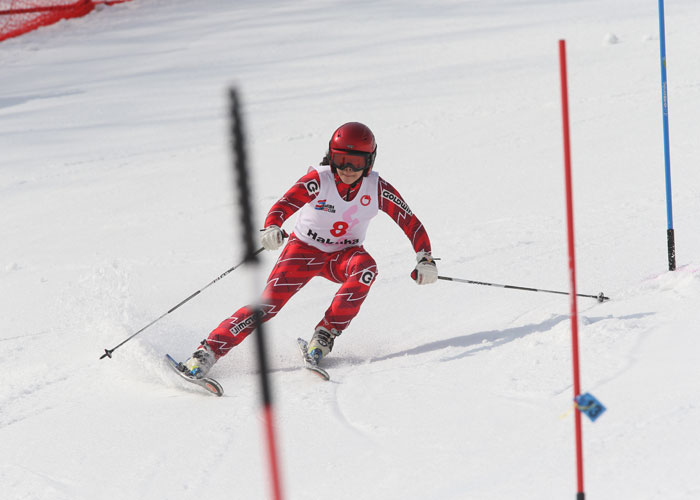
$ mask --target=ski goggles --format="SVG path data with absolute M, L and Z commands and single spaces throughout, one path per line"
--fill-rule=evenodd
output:
M 370 153 L 353 151 L 337 150 L 331 150 L 330 163 L 332 167 L 342 170 L 349 168 L 354 172 L 359 172 L 371 167 L 372 154 Z

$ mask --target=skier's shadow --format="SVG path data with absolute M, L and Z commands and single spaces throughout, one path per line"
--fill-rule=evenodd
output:
M 452 356 L 447 356 L 441 361 L 450 361 L 470 356 L 481 351 L 493 349 L 509 342 L 535 333 L 548 331 L 554 328 L 560 323 L 570 319 L 570 315 L 556 315 L 540 323 L 527 325 L 506 329 L 484 331 L 430 342 L 416 347 L 385 355 L 372 357 L 368 361 L 373 362 L 382 361 L 400 357 L 418 355 L 441 350 L 452 347 L 467 349 L 467 350 Z M 621 320 L 630 319 L 638 319 L 654 313 L 639 313 L 620 317 L 610 315 L 602 317 L 582 317 L 582 322 L 588 325 L 602 320 L 613 319 Z
M 478 352 L 492 349 L 504 344 L 531 334 L 550 330 L 563 321 L 568 320 L 569 315 L 557 315 L 538 324 L 525 325 L 507 329 L 483 331 L 431 342 L 409 349 L 381 356 L 371 358 L 371 362 L 382 361 L 400 357 L 418 355 L 450 348 L 463 348 L 468 350 L 456 355 L 444 358 L 443 361 L 450 361 L 473 355 Z
M 324 360 L 324 367 L 331 368 L 346 365 L 352 365 L 378 362 L 401 357 L 418 355 L 436 351 L 440 351 L 450 347 L 467 349 L 455 355 L 444 357 L 441 361 L 452 361 L 473 355 L 481 351 L 490 350 L 512 341 L 535 333 L 548 331 L 554 328 L 563 321 L 569 321 L 570 315 L 556 315 L 540 323 L 525 325 L 506 329 L 483 331 L 431 342 L 415 347 L 384 355 L 367 358 L 348 356 L 337 358 L 330 357 Z M 618 320 L 637 319 L 652 315 L 654 313 L 639 313 L 619 317 L 611 315 L 601 317 L 581 316 L 582 324 L 589 325 L 604 320 L 614 319 Z M 274 371 L 292 371 L 298 368 L 282 368 Z

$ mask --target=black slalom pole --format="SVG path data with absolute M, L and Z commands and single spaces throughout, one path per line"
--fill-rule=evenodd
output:
M 245 250 L 245 261 L 254 264 L 256 268 L 259 262 L 253 241 L 253 212 L 251 200 L 251 191 L 247 161 L 239 98 L 235 89 L 231 88 L 229 92 L 230 102 L 231 136 L 234 159 L 234 168 L 236 175 L 236 184 L 241 212 L 241 220 L 243 227 L 242 233 Z M 258 305 L 254 314 L 256 325 L 256 335 L 263 410 L 263 419 L 265 430 L 273 495 L 274 500 L 281 500 L 282 496 L 280 476 L 277 457 L 271 385 L 269 380 L 266 341 L 263 324 L 260 320 L 263 314 Z
M 549 290 L 526 287 L 511 285 L 507 285 L 485 282 L 442 276 L 438 276 L 438 279 L 443 280 L 464 283 L 496 287 L 528 291 L 567 295 L 571 294 L 569 292 Z M 578 293 L 575 295 L 582 297 L 594 298 L 598 300 L 598 302 L 603 302 L 611 299 L 601 292 L 597 295 L 583 294 Z
M 244 261 L 230 268 L 199 290 L 195 292 L 172 308 L 142 328 L 111 349 L 105 349 L 105 353 L 99 358 L 102 359 L 106 357 L 111 358 L 114 351 L 138 335 L 164 317 L 180 307 L 190 300 L 215 283 L 223 278 L 242 265 L 246 263 L 246 259 Z M 255 255 L 265 250 L 261 247 L 255 251 Z

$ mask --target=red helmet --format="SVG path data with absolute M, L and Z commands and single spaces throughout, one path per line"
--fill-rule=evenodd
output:
M 333 172 L 338 168 L 345 168 L 349 167 L 356 171 L 364 170 L 364 176 L 368 175 L 372 168 L 376 154 L 377 147 L 375 138 L 372 132 L 366 125 L 356 122 L 349 122 L 339 127 L 333 134 L 329 144 L 328 160 Z

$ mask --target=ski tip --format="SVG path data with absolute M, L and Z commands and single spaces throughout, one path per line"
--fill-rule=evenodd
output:
M 212 380 L 208 379 L 204 381 L 204 387 L 210 392 L 218 397 L 222 397 L 224 393 L 223 387 L 219 384 Z
M 307 367 L 308 370 L 313 372 L 314 373 L 323 380 L 325 381 L 329 381 L 330 380 L 330 376 L 327 371 L 321 368 L 317 367 Z

